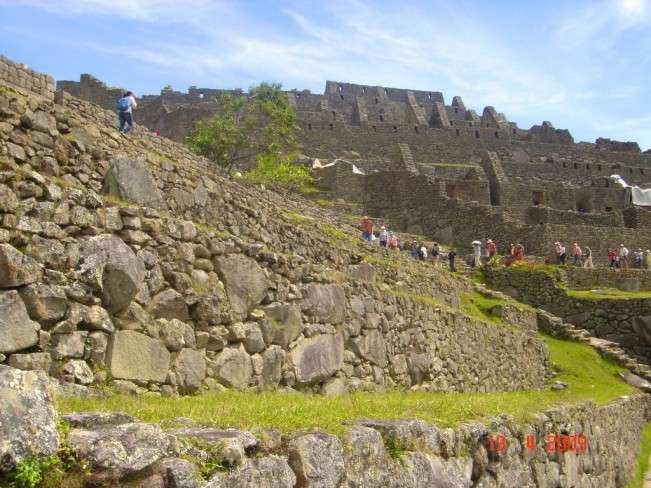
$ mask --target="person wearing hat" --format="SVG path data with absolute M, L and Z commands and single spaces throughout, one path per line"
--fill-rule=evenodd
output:
M 379 237 L 379 244 L 380 246 L 385 248 L 387 247 L 388 237 L 388 233 L 385 226 L 383 224 L 380 228 Z
M 391 250 L 397 250 L 398 248 L 398 241 L 397 237 L 392 230 L 389 232 L 388 245 L 388 249 Z

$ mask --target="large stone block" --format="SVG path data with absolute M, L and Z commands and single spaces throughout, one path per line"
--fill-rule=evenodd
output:
M 268 319 L 262 327 L 266 343 L 279 344 L 283 349 L 287 349 L 290 343 L 297 339 L 301 333 L 303 327 L 300 309 L 296 305 L 288 304 L 274 303 L 263 308 Z
M 351 348 L 357 355 L 380 367 L 384 367 L 388 364 L 387 357 L 386 344 L 382 334 L 376 329 L 368 331 L 363 335 L 351 340 Z
M 154 339 L 134 331 L 117 331 L 110 339 L 107 354 L 107 360 L 110 373 L 114 378 L 132 380 L 164 382 L 168 374 L 170 363 L 170 355 L 162 341 Z
M 250 381 L 252 373 L 252 365 L 250 356 L 246 353 L 242 347 L 237 348 L 230 347 L 223 350 L 217 357 L 215 361 L 215 374 L 220 381 L 227 386 L 242 389 L 247 387 Z
M 204 488 L 292 488 L 296 486 L 296 477 L 288 464 L 286 459 L 276 456 L 269 456 L 262 458 L 249 459 L 246 463 L 232 471 L 225 473 L 219 473 L 212 478 Z
M 295 370 L 296 378 L 299 383 L 314 383 L 327 379 L 340 369 L 343 365 L 344 348 L 343 337 L 340 332 L 336 334 L 326 334 L 307 339 L 301 342 L 290 354 L 291 360 Z
M 180 351 L 174 362 L 174 369 L 179 381 L 179 387 L 183 393 L 195 392 L 201 388 L 203 380 L 206 376 L 206 363 L 204 355 L 199 351 L 193 349 L 185 348 Z
M 97 288 L 102 290 L 104 306 L 113 313 L 118 313 L 127 309 L 129 305 L 140 289 L 144 281 L 145 275 L 145 266 L 141 258 L 134 253 L 132 249 L 117 236 L 110 234 L 102 234 L 91 238 L 85 242 L 81 253 L 83 260 L 80 269 L 87 279 Z
M 183 322 L 189 321 L 190 317 L 187 305 L 182 295 L 175 290 L 170 288 L 159 293 L 153 297 L 149 305 L 149 309 L 155 317 L 170 320 L 177 319 Z
M 63 287 L 43 284 L 33 284 L 23 288 L 20 292 L 27 309 L 30 317 L 46 325 L 50 325 L 61 319 L 65 316 L 68 305 L 68 300 Z
M 102 192 L 125 200 L 134 202 L 144 206 L 160 209 L 168 208 L 158 188 L 144 161 L 123 157 L 119 157 L 111 160 L 111 165 L 105 176 Z
M 289 463 L 297 477 L 298 486 L 318 488 L 331 488 L 339 487 L 344 477 L 344 459 L 343 450 L 340 440 L 335 436 L 323 433 L 317 432 L 296 437 L 290 440 L 288 447 L 289 453 Z
M 45 457 L 55 454 L 59 447 L 59 439 L 56 427 L 56 414 L 52 398 L 48 390 L 48 382 L 44 374 L 30 371 L 23 371 L 6 366 L 0 364 L 0 434 L 0 473 L 12 469 L 19 461 L 36 456 Z
M 4 243 L 0 245 L 0 288 L 10 288 L 32 283 L 38 281 L 41 275 L 41 270 L 39 265 L 35 260 L 30 257 L 25 255 L 9 244 Z
M 312 316 L 324 322 L 335 324 L 341 323 L 345 315 L 346 303 L 346 298 L 344 290 L 341 286 L 332 284 L 325 285 L 319 284 L 311 284 L 306 287 L 303 307 L 306 312 Z
M 0 353 L 9 353 L 22 350 L 37 344 L 39 325 L 30 319 L 25 306 L 18 292 L 13 291 L 0 292 Z
M 221 257 L 217 259 L 217 266 L 220 277 L 224 282 L 233 313 L 239 317 L 244 318 L 251 308 L 259 304 L 266 295 L 268 287 L 268 281 L 262 269 L 256 261 L 241 254 L 232 254 Z

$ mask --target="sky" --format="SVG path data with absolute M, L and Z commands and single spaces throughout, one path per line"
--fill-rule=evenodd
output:
M 138 95 L 159 93 L 166 84 L 184 92 L 191 85 L 207 88 L 246 88 L 262 81 L 280 81 L 285 89 L 307 89 L 322 94 L 326 80 L 442 92 L 448 105 L 454 95 L 461 95 L 467 107 L 480 111 L 490 104 L 524 129 L 548 119 L 558 128 L 568 128 L 576 140 L 594 141 L 599 136 L 640 143 L 642 149 L 651 149 L 651 0 L 535 0 L 448 1 L 278 0 L 0 0 L 0 53 L 60 80 L 78 80 L 80 73 L 90 73 L 113 86 L 130 89 Z

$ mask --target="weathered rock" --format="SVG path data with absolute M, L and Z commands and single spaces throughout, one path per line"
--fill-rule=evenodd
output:
M 214 367 L 216 376 L 219 381 L 225 385 L 233 388 L 242 389 L 247 387 L 250 381 L 252 374 L 252 366 L 250 356 L 246 353 L 242 347 L 227 347 L 217 356 Z
M 52 398 L 48 389 L 49 382 L 44 374 L 29 371 L 23 371 L 6 366 L 0 364 L 0 434 L 0 473 L 11 470 L 16 464 L 25 459 L 35 456 L 45 457 L 53 454 L 59 449 L 59 439 L 56 427 L 56 414 Z
M 345 292 L 341 286 L 330 284 L 326 285 L 316 284 L 309 284 L 305 290 L 305 298 L 303 307 L 306 312 L 317 319 L 329 323 L 336 324 L 341 323 L 345 315 L 346 301 Z
M 93 373 L 85 361 L 78 359 L 73 359 L 64 364 L 61 371 L 63 378 L 71 381 L 72 382 L 79 383 L 85 385 L 91 384 L 94 379 Z
M 199 474 L 196 467 L 191 463 L 183 459 L 173 458 L 168 458 L 161 460 L 158 464 L 158 468 L 162 473 L 165 483 L 165 488 L 200 488 L 203 483 L 199 479 Z
M 134 202 L 146 207 L 161 209 L 168 208 L 159 190 L 144 161 L 123 157 L 119 157 L 111 160 L 111 165 L 105 176 L 102 191 L 103 193 L 117 197 L 121 199 Z
M 0 246 L 0 288 L 10 288 L 32 283 L 39 281 L 41 274 L 41 269 L 38 263 L 32 258 L 25 255 L 10 245 L 3 242 Z
M 619 373 L 620 377 L 625 381 L 631 385 L 644 391 L 651 394 L 651 383 L 643 378 L 640 377 L 634 374 L 629 371 L 624 371 Z
M 52 337 L 51 351 L 54 359 L 75 358 L 82 358 L 85 350 L 85 343 L 88 332 L 84 331 L 79 331 L 68 334 L 54 334 Z
M 26 353 L 24 354 L 13 354 L 9 356 L 8 365 L 14 368 L 24 370 L 41 370 L 49 373 L 52 360 L 49 353 Z
M 292 438 L 288 445 L 289 463 L 297 478 L 297 487 L 324 488 L 338 488 L 344 477 L 344 461 L 342 445 L 336 436 L 323 433 L 312 433 Z
M 347 481 L 352 488 L 358 488 L 376 486 L 384 486 L 388 483 L 387 460 L 384 443 L 380 433 L 373 429 L 361 426 L 353 426 L 346 434 L 344 451 Z
M 382 334 L 378 330 L 373 329 L 358 337 L 351 340 L 351 347 L 353 351 L 361 357 L 380 367 L 385 367 L 388 363 L 387 359 L 386 344 Z
M 68 304 L 68 300 L 63 287 L 43 284 L 32 284 L 22 289 L 20 293 L 24 303 L 31 318 L 40 322 L 46 325 L 50 325 L 63 318 L 67 310 Z
M 142 259 L 135 254 L 128 245 L 117 236 L 110 234 L 103 234 L 89 238 L 84 244 L 81 255 L 83 259 L 80 270 L 95 287 L 102 290 L 104 306 L 112 313 L 118 313 L 127 309 L 129 305 L 140 289 L 144 281 L 145 275 L 145 268 Z
M 226 429 L 221 429 L 210 427 L 184 427 L 168 430 L 168 433 L 181 438 L 195 438 L 200 440 L 209 444 L 218 444 L 226 440 L 235 439 L 241 444 L 246 454 L 251 455 L 257 451 L 259 446 L 259 442 L 254 435 L 249 432 L 230 428 Z
M 276 456 L 269 456 L 269 457 L 250 459 L 242 466 L 228 473 L 219 473 L 209 481 L 205 488 L 293 488 L 296 483 L 296 477 L 284 458 Z
M 283 349 L 287 349 L 290 343 L 297 339 L 301 333 L 303 326 L 300 310 L 296 305 L 276 303 L 270 305 L 263 308 L 268 320 L 262 325 L 266 343 L 279 344 Z
M 358 265 L 354 265 L 350 267 L 350 273 L 352 278 L 360 280 L 367 282 L 374 282 L 376 274 L 376 270 L 374 266 L 365 262 L 363 262 Z
M 222 281 L 224 281 L 232 312 L 239 318 L 244 318 L 250 309 L 260 303 L 265 296 L 268 288 L 268 284 L 266 276 L 256 261 L 241 254 L 233 254 L 220 257 L 217 260 L 217 270 Z
M 261 377 L 261 386 L 264 388 L 272 388 L 277 387 L 281 379 L 283 360 L 286 354 L 281 347 L 276 345 L 272 345 L 262 354 L 263 365 Z
M 189 393 L 197 391 L 202 385 L 203 381 L 206 376 L 206 362 L 203 354 L 199 351 L 192 349 L 184 348 L 178 354 L 174 362 L 174 370 L 177 376 L 179 388 L 182 393 Z
M 38 324 L 30 319 L 24 304 L 18 292 L 13 290 L 11 291 L 0 292 L 0 353 L 9 353 L 22 350 L 32 346 L 38 343 L 38 331 L 40 328 Z
M 169 447 L 169 439 L 159 426 L 145 423 L 126 423 L 116 425 L 102 426 L 93 430 L 74 429 L 69 433 L 68 440 L 73 451 L 82 459 L 87 460 L 93 469 L 98 475 L 111 479 L 120 479 L 127 475 L 138 473 L 157 462 L 167 454 Z
M 76 412 L 74 413 L 66 414 L 62 415 L 62 419 L 75 428 L 91 429 L 103 426 L 118 425 L 120 424 L 131 423 L 135 421 L 133 417 L 127 414 L 120 412 L 112 412 L 108 413 L 100 412 Z
M 159 293 L 152 298 L 149 308 L 154 316 L 157 318 L 162 318 L 170 320 L 175 319 L 185 322 L 189 321 L 190 317 L 187 305 L 182 295 L 173 289 L 168 289 Z
M 107 354 L 107 362 L 111 375 L 115 378 L 133 380 L 164 382 L 168 374 L 170 362 L 170 354 L 160 340 L 153 339 L 136 331 L 117 331 L 110 339 Z
M 339 333 L 335 334 L 325 334 L 301 341 L 295 349 L 291 351 L 290 357 L 296 373 L 296 378 L 299 383 L 314 383 L 327 379 L 340 369 L 343 365 L 344 346 L 343 341 L 343 336 Z
M 632 322 L 634 330 L 639 337 L 640 337 L 644 344 L 651 345 L 651 315 L 646 316 L 640 316 L 634 317 Z
M 161 319 L 157 322 L 160 326 L 160 337 L 170 351 L 179 351 L 185 347 L 190 348 L 195 348 L 196 344 L 195 333 L 191 326 L 177 319 L 167 320 Z

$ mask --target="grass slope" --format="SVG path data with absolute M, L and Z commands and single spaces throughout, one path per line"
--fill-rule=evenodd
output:
M 610 288 L 603 288 L 605 289 L 583 290 L 567 289 L 566 292 L 568 296 L 576 298 L 595 299 L 642 299 L 651 298 L 651 291 L 626 291 Z
M 549 348 L 552 361 L 559 372 L 557 378 L 569 384 L 567 390 L 556 392 L 552 390 L 497 393 L 424 393 L 394 391 L 383 393 L 358 393 L 337 397 L 276 392 L 260 393 L 230 391 L 177 398 L 129 397 L 114 395 L 106 399 L 63 398 L 58 400 L 60 412 L 83 411 L 124 411 L 144 421 L 168 424 L 176 417 L 188 417 L 205 424 L 246 429 L 273 428 L 286 432 L 316 428 L 341 435 L 347 425 L 359 418 L 391 419 L 416 418 L 441 426 L 453 426 L 463 421 L 484 419 L 504 412 L 512 415 L 519 421 L 525 421 L 530 414 L 560 404 L 590 400 L 603 404 L 636 391 L 618 378 L 617 373 L 621 369 L 601 357 L 589 346 L 578 343 L 543 337 Z
M 651 422 L 649 422 L 643 431 L 641 444 L 637 459 L 637 466 L 635 476 L 626 486 L 626 488 L 644 488 L 645 475 L 649 467 L 649 459 L 651 455 Z

